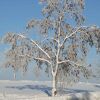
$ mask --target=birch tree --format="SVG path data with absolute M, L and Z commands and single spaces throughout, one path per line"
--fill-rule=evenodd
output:
M 20 68 L 27 69 L 29 63 L 33 61 L 35 61 L 37 65 L 40 68 L 44 66 L 42 65 L 46 66 L 46 72 L 53 76 L 52 77 L 52 96 L 55 96 L 57 92 L 57 82 L 63 78 L 67 82 L 68 79 L 72 80 L 70 81 L 75 81 L 79 80 L 82 75 L 87 78 L 91 75 L 89 68 L 90 68 L 90 65 L 84 65 L 83 63 L 86 56 L 91 47 L 95 47 L 98 54 L 100 50 L 100 29 L 96 25 L 90 26 L 83 26 L 84 20 L 84 18 L 82 14 L 84 9 L 84 0 L 39 0 L 40 3 L 43 4 L 42 15 L 43 13 L 43 19 L 34 19 L 30 20 L 27 26 L 27 30 L 30 30 L 34 28 L 37 28 L 39 33 L 45 38 L 41 42 L 38 38 L 37 41 L 36 41 L 27 37 L 26 33 L 22 33 L 22 34 L 17 33 L 17 34 L 9 32 L 4 39 L 6 42 L 12 44 L 10 49 L 7 53 L 8 58 L 9 56 L 9 62 L 7 66 L 10 66 Z M 70 24 L 73 22 L 75 24 Z M 11 57 L 12 58 L 14 59 L 12 61 Z

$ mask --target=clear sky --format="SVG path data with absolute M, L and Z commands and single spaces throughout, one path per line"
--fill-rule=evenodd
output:
M 5 33 L 9 31 L 20 32 L 24 30 L 25 26 L 28 21 L 29 20 L 33 18 L 33 17 L 38 18 L 40 17 L 40 7 L 38 3 L 38 0 L 0 0 L 0 35 Z M 100 0 L 85 0 L 85 9 L 84 13 L 86 14 L 84 14 L 86 18 L 86 24 L 96 24 L 100 26 Z
M 28 21 L 34 17 L 35 18 L 41 18 L 41 7 L 38 2 L 38 0 L 0 0 L 0 36 L 2 36 L 7 32 L 21 32 L 25 31 L 25 27 Z M 85 0 L 85 6 L 84 15 L 86 19 L 85 24 L 88 25 L 92 25 L 96 24 L 96 25 L 100 26 L 100 0 Z M 93 57 L 98 57 L 96 56 L 95 55 L 95 53 L 93 49 L 90 53 L 89 59 L 91 59 L 88 61 L 92 62 L 94 59 Z M 0 59 L 2 62 L 2 51 L 4 51 L 4 49 L 0 46 L 1 54 Z M 0 72 L 0 79 L 3 79 L 3 74 L 4 74 L 1 70 Z M 99 61 L 100 57 L 97 58 L 99 59 L 97 59 L 95 60 Z M 10 76 L 7 78 L 10 78 L 11 75 L 7 75 Z M 9 72 L 5 71 L 8 74 L 10 71 Z M 28 78 L 31 79 L 33 78 Z

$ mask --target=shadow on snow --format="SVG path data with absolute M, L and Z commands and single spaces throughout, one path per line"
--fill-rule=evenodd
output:
M 44 85 L 26 85 L 22 86 L 8 86 L 5 88 L 11 88 L 20 90 L 29 89 L 33 90 L 37 90 L 41 91 L 45 93 L 49 96 L 51 96 L 51 93 L 50 92 L 52 88 L 50 87 L 48 87 Z
M 37 90 L 41 91 L 45 93 L 49 96 L 51 96 L 51 93 L 52 87 L 50 87 L 43 85 L 26 85 L 22 86 L 6 86 L 6 88 L 10 88 L 15 89 L 22 90 L 26 89 Z M 59 95 L 68 94 L 73 94 L 74 97 L 74 93 L 87 93 L 84 95 L 89 95 L 88 91 L 89 92 L 93 92 L 92 91 L 86 90 L 77 89 L 73 89 L 63 88 L 65 89 L 58 88 L 58 93 Z

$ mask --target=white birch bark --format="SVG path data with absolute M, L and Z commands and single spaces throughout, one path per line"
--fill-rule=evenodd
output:
M 16 80 L 16 73 L 14 71 L 14 80 Z
M 56 94 L 56 90 L 57 92 L 56 87 L 56 76 L 53 72 L 52 77 L 53 77 L 52 86 L 53 87 L 52 90 L 52 96 L 55 96 Z
M 57 44 L 58 47 L 56 57 L 56 66 L 55 71 L 52 71 L 53 81 L 52 85 L 53 84 L 52 92 L 52 96 L 55 96 L 57 93 L 56 84 L 57 86 L 57 80 L 56 76 L 57 78 L 57 73 L 58 69 L 59 59 L 60 47 L 61 47 L 59 39 L 60 35 L 60 30 L 61 32 L 60 28 L 61 20 L 61 16 L 60 18 L 58 32 L 58 41 L 57 39 L 58 45 Z

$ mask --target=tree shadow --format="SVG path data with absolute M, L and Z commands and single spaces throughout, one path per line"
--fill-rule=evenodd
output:
M 60 89 L 59 88 L 58 93 L 63 95 L 63 94 L 67 95 L 67 94 L 71 95 L 71 99 L 69 100 L 80 100 L 80 98 L 83 100 L 90 100 L 90 93 L 88 92 L 92 92 L 92 91 L 77 89 L 72 89 L 66 88 L 62 90 Z M 26 85 L 22 86 L 6 86 L 6 88 L 10 88 L 15 89 L 22 90 L 26 89 L 37 90 L 41 91 L 45 93 L 49 96 L 51 96 L 51 93 L 52 87 L 49 87 L 45 85 Z M 79 96 L 75 94 L 79 94 L 77 93 L 81 94 L 81 97 L 79 97 L 80 95 Z
M 94 85 L 95 87 L 100 88 L 100 85 Z
M 90 95 L 90 93 L 89 92 L 85 92 L 85 94 L 84 92 L 82 96 L 84 100 L 91 100 Z
M 51 92 L 52 88 L 50 87 L 48 87 L 44 85 L 25 85 L 23 86 L 6 86 L 6 88 L 11 88 L 20 90 L 29 89 L 33 90 L 37 90 L 41 91 L 45 93 L 49 96 L 51 96 Z
M 86 90 L 78 89 L 72 89 L 66 88 L 62 90 L 60 88 L 59 91 L 61 91 L 61 92 L 66 94 L 75 93 L 82 93 L 93 92 L 93 91 Z
M 71 98 L 68 100 L 91 100 L 90 95 L 91 91 L 92 93 L 93 91 L 86 90 L 76 89 L 72 89 L 66 88 L 62 90 L 59 89 L 59 91 L 60 93 L 58 94 L 65 94 L 66 97 L 66 94 L 70 95 Z
M 79 95 L 73 94 L 69 100 L 91 100 L 90 95 L 90 93 L 88 92 L 84 92 L 86 93 L 82 93 L 81 95 L 77 94 Z

